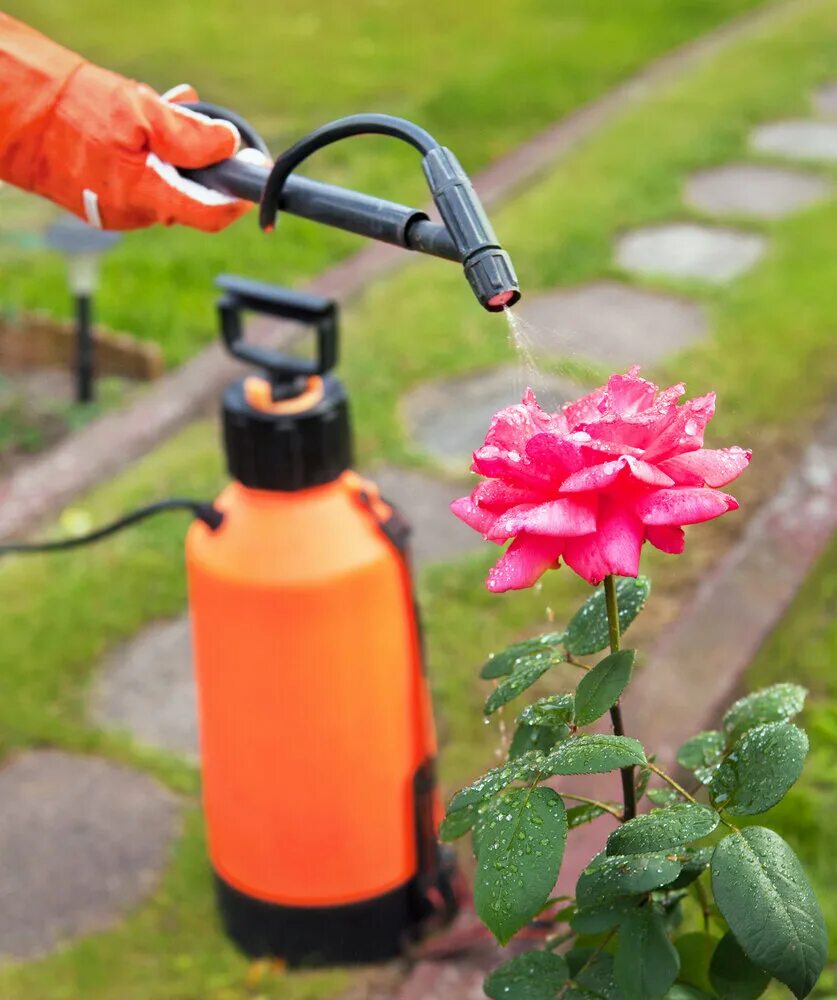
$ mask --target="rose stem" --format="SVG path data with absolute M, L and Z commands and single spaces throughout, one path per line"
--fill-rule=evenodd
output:
M 609 634 L 610 649 L 613 654 L 620 649 L 620 631 L 615 580 L 614 575 L 610 574 L 605 577 L 604 582 Z M 634 770 L 632 766 L 621 769 L 621 776 L 623 792 L 624 807 L 623 820 L 628 821 L 636 816 L 636 793 L 634 779 Z M 614 735 L 625 736 L 620 704 L 618 700 L 610 711 Z

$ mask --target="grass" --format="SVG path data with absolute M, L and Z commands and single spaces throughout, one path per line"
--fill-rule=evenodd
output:
M 612 274 L 611 240 L 622 228 L 669 216 L 688 216 L 678 201 L 684 176 L 694 168 L 745 156 L 747 131 L 753 123 L 803 111 L 808 88 L 828 77 L 837 54 L 837 9 L 823 0 L 791 4 L 771 28 L 737 44 L 677 85 L 649 96 L 497 216 L 498 228 L 509 246 L 527 290 Z M 185 601 L 181 556 L 183 522 L 161 518 L 96 549 L 47 561 L 11 561 L 0 570 L 0 621 L 4 668 L 0 675 L 0 750 L 48 742 L 71 749 L 98 751 L 148 769 L 194 802 L 198 778 L 187 764 L 86 727 L 83 710 L 87 682 L 105 650 L 149 619 L 179 613 Z M 770 237 L 770 252 L 758 269 L 725 290 L 690 289 L 710 314 L 714 334 L 706 344 L 677 358 L 676 375 L 686 375 L 694 392 L 714 384 L 723 402 L 712 442 L 734 439 L 757 448 L 756 466 L 775 474 L 774 447 L 801 438 L 837 381 L 831 304 L 837 264 L 829 249 L 837 217 L 837 205 L 831 200 L 788 220 L 760 226 Z M 0 970 L 0 997 L 7 1000 L 84 995 L 91 1000 L 143 997 L 243 1000 L 244 965 L 220 939 L 209 903 L 200 823 L 193 817 L 162 890 L 115 932 L 96 935 L 42 962 Z M 346 318 L 345 378 L 352 390 L 362 460 L 419 462 L 397 418 L 399 394 L 419 381 L 508 360 L 502 320 L 478 313 L 456 269 L 426 261 L 373 289 Z M 474 771 L 489 757 L 496 734 L 479 721 L 480 692 L 473 679 L 481 656 L 542 618 L 549 605 L 562 617 L 583 591 L 570 574 L 553 574 L 541 590 L 492 598 L 479 587 L 489 554 L 424 573 L 420 588 L 426 613 L 431 669 L 444 742 L 443 775 L 448 787 Z M 81 503 L 96 522 L 148 499 L 172 493 L 212 496 L 222 479 L 214 430 L 197 424 Z M 339 973 L 265 980 L 252 995 L 290 1000 L 331 995 L 342 981 Z M 706 546 L 695 538 L 682 561 L 650 560 L 653 577 L 668 582 L 691 572 L 706 558 Z
M 837 860 L 834 853 L 831 820 L 837 808 L 837 771 L 834 766 L 834 747 L 837 742 L 837 676 L 833 667 L 837 659 L 837 542 L 836 538 L 821 557 L 815 569 L 797 596 L 783 622 L 759 653 L 746 678 L 747 689 L 754 689 L 784 680 L 792 680 L 806 686 L 810 692 L 808 705 L 802 717 L 802 726 L 808 730 L 811 741 L 811 751 L 801 779 L 784 801 L 767 815 L 765 822 L 786 837 L 799 854 L 812 880 L 827 921 L 831 941 L 830 964 L 819 985 L 819 992 L 833 994 L 837 981 L 837 900 L 833 892 L 837 879 Z
M 117 22 L 111 0 L 66 4 L 43 0 L 14 0 L 4 8 L 100 63 L 164 89 L 188 78 L 206 98 L 237 109 L 259 125 L 277 152 L 304 133 L 330 119 L 361 110 L 384 110 L 419 121 L 459 154 L 468 169 L 476 169 L 636 70 L 646 60 L 756 4 L 757 0 L 564 0 L 560 4 L 510 0 L 502 5 L 502 18 L 445 0 L 317 0 L 283 0 L 280 11 L 272 0 L 204 4 L 198 12 L 189 0 L 157 0 L 120 6 Z M 131 233 L 107 259 L 97 309 L 103 323 L 161 343 L 169 363 L 178 364 L 215 336 L 211 281 L 217 273 L 231 270 L 296 284 L 349 253 L 359 244 L 354 237 L 284 218 L 279 235 L 269 239 L 258 231 L 253 215 L 214 238 L 179 229 Z M 391 140 L 371 139 L 342 145 L 317 156 L 315 175 L 399 200 L 424 203 L 426 192 L 415 152 Z M 47 308 L 60 315 L 68 310 L 60 260 L 27 252 L 24 245 L 2 259 L 0 302 L 4 308 Z

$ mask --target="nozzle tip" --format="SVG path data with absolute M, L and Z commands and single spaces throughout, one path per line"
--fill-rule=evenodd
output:
M 517 294 L 514 290 L 508 290 L 498 293 L 492 296 L 488 299 L 487 304 L 490 309 L 500 309 L 505 307 L 510 304 Z

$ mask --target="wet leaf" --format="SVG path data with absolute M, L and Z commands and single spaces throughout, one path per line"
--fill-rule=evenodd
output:
M 790 683 L 779 683 L 748 695 L 734 703 L 725 714 L 722 725 L 730 743 L 747 730 L 761 724 L 771 722 L 787 722 L 801 712 L 804 706 L 807 692 L 803 687 Z
M 531 751 L 490 770 L 454 795 L 448 807 L 448 814 L 485 800 L 517 780 L 530 781 L 536 777 L 546 759 L 544 755 L 537 751 Z
M 618 700 L 630 679 L 635 654 L 634 650 L 621 650 L 606 657 L 584 675 L 577 687 L 575 698 L 575 720 L 578 726 L 589 725 L 610 709 Z
M 636 908 L 627 915 L 620 925 L 618 946 L 614 963 L 614 972 L 616 980 L 627 1000 L 651 1000 L 662 997 L 676 980 L 680 966 L 679 955 L 667 936 L 663 918 L 651 905 Z
M 661 853 L 606 857 L 601 854 L 591 862 L 579 878 L 576 889 L 576 896 L 579 907 L 600 908 L 618 897 L 641 894 L 671 883 L 681 872 L 681 863 Z
M 771 979 L 770 974 L 758 968 L 751 963 L 740 947 L 733 934 L 727 933 L 719 943 L 712 957 L 709 973 L 712 986 L 720 1000 L 757 1000 L 767 988 Z
M 509 758 L 517 758 L 530 751 L 535 750 L 545 753 L 552 749 L 557 741 L 569 735 L 569 727 L 564 726 L 562 730 L 545 726 L 520 723 L 517 728 L 509 748 Z
M 562 662 L 564 656 L 560 653 L 542 652 L 538 654 L 525 657 L 516 661 L 513 671 L 499 683 L 487 698 L 484 709 L 484 714 L 489 715 L 505 704 L 517 697 L 525 690 L 531 686 L 548 670 L 555 664 Z
M 690 932 L 677 937 L 674 943 L 680 957 L 680 969 L 679 978 L 680 982 L 686 984 L 711 996 L 714 992 L 709 979 L 709 964 L 720 937 L 702 932 Z
M 711 995 L 705 993 L 694 987 L 680 983 L 675 983 L 667 992 L 664 996 L 664 1000 L 711 1000 Z
M 591 821 L 608 812 L 608 810 L 596 805 L 586 803 L 570 808 L 567 813 L 570 830 Z M 617 808 L 621 808 L 618 803 L 607 803 Z
M 791 723 L 766 723 L 748 730 L 738 739 L 715 773 L 710 784 L 710 793 L 716 806 L 734 815 L 751 815 L 763 813 L 779 802 L 801 774 L 808 748 L 808 736 L 800 729 Z
M 514 668 L 517 661 L 522 658 L 542 653 L 553 649 L 557 651 L 564 638 L 564 632 L 550 632 L 515 644 L 496 654 L 490 656 L 481 669 L 480 677 L 484 679 L 493 679 L 510 674 Z
M 469 806 L 446 815 L 441 822 L 439 829 L 439 839 L 444 842 L 452 842 L 464 835 L 472 828 L 477 819 L 478 813 L 476 806 Z
M 558 727 L 565 726 L 573 722 L 575 697 L 572 693 L 562 693 L 541 698 L 525 707 L 520 714 L 518 721 L 527 723 L 531 725 L 540 725 Z
M 598 652 L 607 647 L 609 639 L 604 587 L 597 589 L 570 621 L 564 640 L 567 650 L 574 655 L 586 655 Z M 619 578 L 616 583 L 616 590 L 620 628 L 623 634 L 644 606 L 650 593 L 650 582 L 647 577 L 641 576 L 637 578 Z
M 578 909 L 570 920 L 570 924 L 576 933 L 585 935 L 602 933 L 610 930 L 619 925 L 626 914 L 637 906 L 644 897 L 634 896 L 614 899 L 602 906 Z
M 635 739 L 607 734 L 582 734 L 559 743 L 545 758 L 542 769 L 543 775 L 564 775 L 602 773 L 620 768 L 645 764 L 646 760 L 641 744 Z
M 678 852 L 678 859 L 681 863 L 682 867 L 681 873 L 670 886 L 671 889 L 681 889 L 687 887 L 698 878 L 710 864 L 714 847 L 701 847 L 699 848 L 688 848 L 683 852 Z
M 824 920 L 814 893 L 794 852 L 778 834 L 763 827 L 751 827 L 728 836 L 715 847 L 711 866 L 713 891 L 717 906 L 739 944 L 750 961 L 787 985 L 799 999 L 806 996 L 814 986 L 824 966 L 827 955 L 827 937 Z
M 517 956 L 504 964 L 489 975 L 484 983 L 484 993 L 492 1000 L 553 1000 L 569 976 L 567 961 L 561 956 L 547 951 L 530 951 Z
M 654 788 L 650 789 L 646 792 L 647 796 L 654 805 L 664 808 L 683 801 L 682 796 L 672 788 L 667 787 L 659 788 Z
M 684 743 L 679 749 L 676 756 L 677 762 L 680 766 L 694 773 L 702 784 L 708 784 L 722 759 L 726 744 L 725 737 L 718 731 L 704 731 Z
M 607 841 L 607 855 L 637 854 L 674 850 L 709 835 L 718 825 L 720 815 L 713 809 L 699 804 L 681 803 L 667 808 L 654 810 L 630 820 L 611 833 Z
M 595 953 L 590 949 L 575 948 L 567 954 L 567 960 L 577 988 L 572 988 L 567 994 L 567 1000 L 619 1000 L 624 1000 L 615 980 L 613 972 L 613 956 L 606 952 Z
M 566 843 L 567 823 L 563 802 L 552 789 L 540 787 L 532 789 L 516 789 L 496 801 L 481 819 L 481 824 L 474 892 L 475 907 L 478 915 L 503 945 L 542 909 L 555 885 Z

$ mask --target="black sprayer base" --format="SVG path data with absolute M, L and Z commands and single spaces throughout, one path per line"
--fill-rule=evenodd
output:
M 352 904 L 330 907 L 295 907 L 266 902 L 233 888 L 215 872 L 217 900 L 224 928 L 229 938 L 248 956 L 281 958 L 291 966 L 318 966 L 373 963 L 390 959 L 403 953 L 406 945 L 420 937 L 421 926 L 433 912 L 423 893 L 419 893 L 415 880 L 382 895 Z M 448 907 L 448 916 L 452 916 L 455 910 L 448 873 L 441 871 L 435 888 Z

